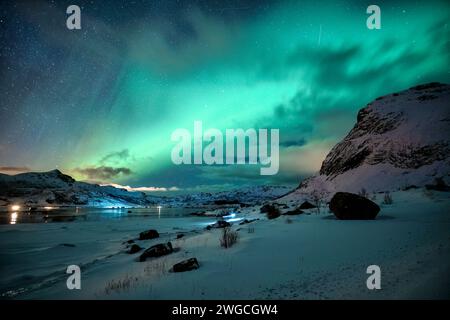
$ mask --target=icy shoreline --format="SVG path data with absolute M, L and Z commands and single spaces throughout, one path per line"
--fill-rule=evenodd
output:
M 394 202 L 391 206 L 381 204 L 382 210 L 375 221 L 338 221 L 324 209 L 320 215 L 312 211 L 299 215 L 267 220 L 257 207 L 244 208 L 238 216 L 244 218 L 260 218 L 260 220 L 246 225 L 235 224 L 231 227 L 239 233 L 239 242 L 227 250 L 219 246 L 220 230 L 204 230 L 205 226 L 215 221 L 213 217 L 190 217 L 159 219 L 140 218 L 99 223 L 94 222 L 10 225 L 0 226 L 1 257 L 2 277 L 0 286 L 3 299 L 234 299 L 310 299 L 449 298 L 450 234 L 449 192 L 428 192 L 418 189 L 393 193 Z M 138 233 L 148 229 L 157 229 L 161 236 L 157 239 L 136 242 L 146 249 L 154 244 L 169 241 L 180 250 L 169 255 L 141 262 L 135 261 L 139 254 L 127 255 L 124 241 L 137 238 Z M 66 289 L 65 267 L 70 264 L 79 264 L 82 270 L 82 290 L 71 290 Z M 366 267 L 372 264 L 380 265 L 382 272 L 382 290 L 371 291 L 366 288 Z M 177 274 L 167 272 L 172 265 L 189 257 L 196 257 L 201 265 L 198 270 Z M 116 290 L 110 285 L 121 281 L 127 284 Z M 9 295 L 4 293 L 13 283 L 17 285 Z M 32 286 L 30 290 L 21 293 L 21 289 Z M 178 233 L 184 233 L 183 238 L 177 239 Z

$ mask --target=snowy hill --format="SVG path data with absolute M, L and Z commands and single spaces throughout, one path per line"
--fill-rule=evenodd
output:
M 416 86 L 404 91 L 383 96 L 370 103 L 358 112 L 356 124 L 346 137 L 331 150 L 322 164 L 319 174 L 302 182 L 298 189 L 288 197 L 317 192 L 328 194 L 338 191 L 358 192 L 364 189 L 369 192 L 390 191 L 415 187 L 422 187 L 428 184 L 434 184 L 437 178 L 441 178 L 448 186 L 450 179 L 450 86 L 446 84 L 434 83 Z
M 202 192 L 185 195 L 182 195 L 166 199 L 167 202 L 174 206 L 182 206 L 217 205 L 250 204 L 252 205 L 275 199 L 284 195 L 290 192 L 293 188 L 286 186 L 273 186 L 260 185 L 256 186 L 250 186 L 242 187 L 230 190 L 212 193 L 208 192 Z
M 277 198 L 289 192 L 292 188 L 281 186 L 264 186 L 244 187 L 228 191 L 212 193 L 202 192 L 171 197 L 154 196 L 141 192 L 133 192 L 111 186 L 103 186 L 77 181 L 57 170 L 46 172 L 33 172 L 11 175 L 0 174 L 0 206 L 7 206 L 11 204 L 22 204 L 29 207 L 54 205 L 61 206 L 129 207 L 137 206 L 166 205 L 176 207 L 194 207 L 204 205 L 230 205 L 243 203 L 252 204 Z
M 124 189 L 120 189 L 109 186 L 102 186 L 76 181 L 71 177 L 62 173 L 58 170 L 53 170 L 48 172 L 32 172 L 19 174 L 11 176 L 10 175 L 0 174 L 0 205 L 5 206 L 13 203 L 17 203 L 29 206 L 68 205 L 91 206 L 119 206 L 150 205 L 156 203 L 154 198 L 140 192 L 129 192 Z

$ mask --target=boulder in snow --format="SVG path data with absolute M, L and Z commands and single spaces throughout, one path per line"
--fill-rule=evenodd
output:
M 377 204 L 366 198 L 355 194 L 344 192 L 337 192 L 333 197 L 330 202 L 329 207 L 330 209 L 338 219 L 347 220 L 359 220 L 374 219 L 377 215 L 380 210 L 380 208 Z
M 266 213 L 267 218 L 270 219 L 274 219 L 280 216 L 280 211 L 278 207 L 278 206 L 272 204 L 268 204 L 261 207 L 260 212 L 262 213 Z
M 316 208 L 316 206 L 307 201 L 305 201 L 300 205 L 299 209 L 311 209 Z
M 173 248 L 171 242 L 167 242 L 169 243 L 161 243 L 153 246 L 147 249 L 143 252 L 139 258 L 139 261 L 142 262 L 151 257 L 158 257 L 162 256 L 167 255 L 173 252 Z
M 159 237 L 159 232 L 158 234 L 157 230 L 152 229 L 140 233 L 139 236 L 139 240 L 145 240 L 157 238 Z
M 191 258 L 186 260 L 185 260 L 178 263 L 173 266 L 172 271 L 175 272 L 182 272 L 194 270 L 199 268 L 199 264 L 196 258 Z
M 132 244 L 128 251 L 126 252 L 129 254 L 133 254 L 138 252 L 142 250 L 142 249 L 139 245 L 135 244 Z

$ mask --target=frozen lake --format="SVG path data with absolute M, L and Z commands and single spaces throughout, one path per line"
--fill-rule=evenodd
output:
M 44 208 L 34 211 L 8 211 L 0 212 L 0 224 L 44 223 L 60 222 L 89 221 L 96 221 L 115 220 L 141 218 L 146 217 L 150 219 L 170 218 L 187 216 L 195 212 L 203 211 L 205 208 L 187 208 L 165 207 L 155 207 L 144 208 L 110 208 L 82 207 Z

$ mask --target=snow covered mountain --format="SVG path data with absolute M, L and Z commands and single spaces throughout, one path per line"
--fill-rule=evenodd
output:
M 169 198 L 165 201 L 174 206 L 187 206 L 185 207 L 203 205 L 227 205 L 244 204 L 253 205 L 278 198 L 292 191 L 292 187 L 284 186 L 274 186 L 259 185 L 255 186 L 245 186 L 230 190 L 217 192 L 202 192 L 177 196 Z
M 297 189 L 281 199 L 298 199 L 301 195 L 311 198 L 311 194 L 331 195 L 338 191 L 359 192 L 364 189 L 368 192 L 391 191 L 423 186 L 436 183 L 436 179 L 450 185 L 450 85 L 437 83 L 429 83 L 378 98 L 359 111 L 356 124 L 344 139 L 333 147 L 323 162 L 320 171 L 317 175 L 303 181 Z M 174 206 L 188 206 L 241 203 L 254 204 L 261 201 L 273 200 L 289 192 L 288 187 L 258 186 L 216 193 L 201 193 L 171 197 L 158 197 L 139 192 L 130 192 L 110 186 L 101 186 L 77 181 L 57 170 L 41 173 L 25 173 L 12 176 L 0 174 L 0 207 L 13 203 L 21 203 L 30 206 L 67 205 L 94 206 L 143 206 L 159 204 L 166 204 Z
M 141 192 L 133 192 L 111 186 L 103 186 L 77 181 L 57 170 L 46 172 L 32 172 L 13 175 L 0 174 L 0 207 L 15 204 L 20 204 L 30 207 L 52 206 L 84 206 L 117 207 L 149 206 L 162 204 L 175 207 L 194 207 L 202 205 L 221 205 L 252 204 L 277 198 L 289 192 L 291 188 L 283 186 L 262 186 L 244 187 L 233 190 L 213 193 L 203 192 L 170 197 L 160 196 L 154 196 Z
M 333 147 L 323 162 L 319 174 L 303 181 L 291 197 L 295 194 L 306 194 L 316 192 L 331 194 L 337 191 L 359 192 L 363 189 L 369 192 L 389 191 L 423 186 L 435 183 L 436 179 L 443 181 L 448 185 L 450 180 L 450 85 L 438 83 L 430 83 L 416 86 L 404 91 L 383 96 L 370 103 L 358 112 L 356 124 L 344 139 Z
M 110 186 L 102 186 L 76 181 L 71 177 L 62 173 L 58 170 L 53 170 L 48 172 L 33 172 L 11 175 L 0 174 L 0 205 L 5 206 L 13 203 L 17 203 L 29 206 L 69 205 L 90 206 L 117 206 L 150 205 L 156 203 L 156 199 L 141 192 L 129 192 L 124 189 L 120 189 Z

